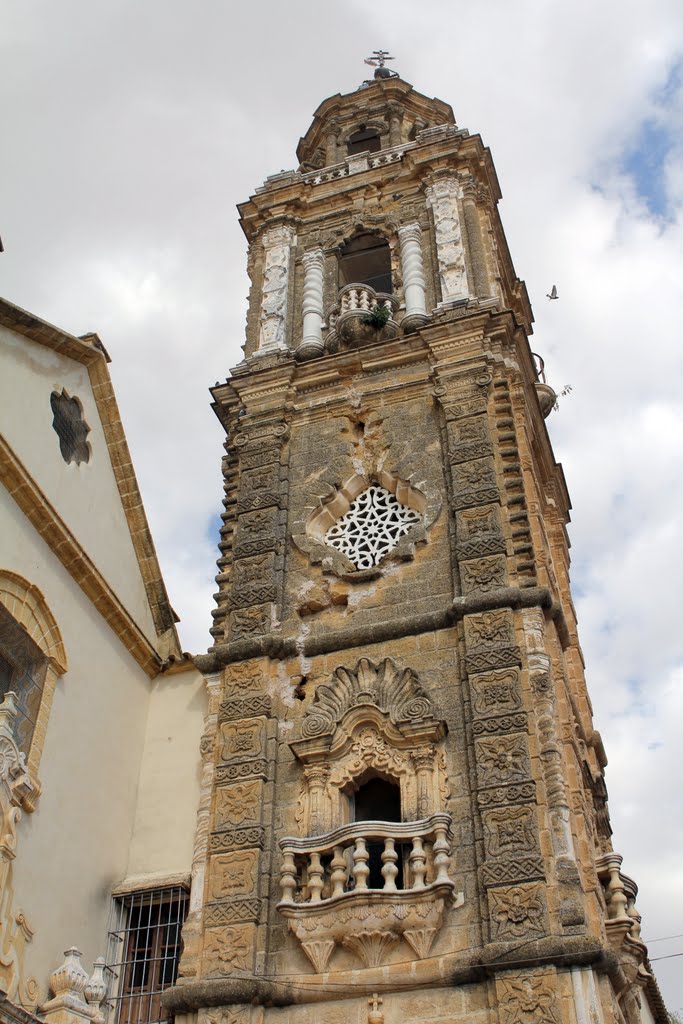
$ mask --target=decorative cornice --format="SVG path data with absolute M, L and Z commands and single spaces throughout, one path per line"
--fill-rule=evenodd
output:
M 0 437 L 0 481 L 45 542 L 118 636 L 126 648 L 150 677 L 154 678 L 162 668 L 162 659 L 108 584 L 4 438 Z

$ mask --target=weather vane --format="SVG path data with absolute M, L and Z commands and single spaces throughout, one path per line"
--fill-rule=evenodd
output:
M 374 76 L 376 79 L 381 78 L 386 78 L 399 77 L 397 73 L 384 65 L 386 61 L 395 59 L 386 51 L 381 49 L 373 51 L 371 57 L 366 58 L 363 62 L 375 68 Z

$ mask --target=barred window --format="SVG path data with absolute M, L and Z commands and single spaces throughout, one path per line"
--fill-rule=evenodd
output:
M 396 546 L 402 536 L 410 530 L 412 526 L 422 521 L 420 514 L 411 508 L 401 505 L 393 494 L 383 487 L 373 484 L 360 494 L 341 518 L 326 531 L 325 542 L 340 551 L 350 559 L 357 569 L 367 569 L 379 564 Z
M 182 886 L 170 886 L 163 888 L 140 891 L 115 897 L 112 911 L 113 919 L 109 934 L 108 968 L 110 973 L 112 1014 L 111 1021 L 115 1024 L 153 1024 L 167 1020 L 168 1016 L 161 1006 L 161 993 L 175 983 L 181 951 L 181 933 L 188 907 L 188 894 Z

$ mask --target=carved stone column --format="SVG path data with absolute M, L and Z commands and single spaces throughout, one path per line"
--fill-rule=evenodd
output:
M 328 129 L 326 134 L 325 149 L 325 160 L 327 167 L 336 163 L 338 158 L 338 137 L 339 127 L 338 122 L 331 120 L 328 125 Z
M 391 147 L 401 145 L 401 133 L 402 109 L 399 104 L 392 103 L 388 105 L 389 123 L 389 141 Z
M 470 297 L 465 260 L 465 255 L 458 204 L 461 194 L 461 189 L 455 177 L 449 175 L 436 178 L 426 189 L 427 202 L 433 212 L 441 294 L 441 305 L 465 301 Z
M 318 247 L 303 254 L 304 278 L 303 301 L 303 338 L 297 349 L 297 355 L 303 358 L 311 358 L 322 354 L 324 350 L 322 334 L 323 314 L 323 284 L 324 254 L 322 248 Z
M 478 298 L 487 298 L 491 295 L 488 277 L 486 259 L 481 229 L 480 212 L 477 205 L 479 197 L 478 184 L 475 178 L 470 178 L 463 188 L 463 216 L 468 245 L 474 290 Z
M 309 799 L 309 835 L 317 835 L 323 832 L 328 826 L 325 817 L 325 810 L 324 805 L 326 788 L 330 770 L 325 766 L 307 766 L 304 773 L 308 783 Z
M 281 223 L 273 226 L 266 230 L 261 239 L 265 254 L 260 319 L 258 354 L 287 349 L 287 319 L 289 276 L 291 257 L 291 250 L 296 240 L 296 235 L 292 225 Z
M 420 226 L 416 221 L 399 228 L 399 235 L 406 310 L 406 314 L 403 321 L 404 330 L 414 329 L 428 320 L 426 308 L 425 281 L 421 240 L 422 232 Z

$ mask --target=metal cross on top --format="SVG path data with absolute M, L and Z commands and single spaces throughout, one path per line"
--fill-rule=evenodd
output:
M 373 51 L 372 56 L 364 60 L 365 63 L 374 67 L 378 67 L 382 68 L 387 60 L 392 60 L 396 59 L 389 55 L 389 51 L 379 50 Z
M 371 57 L 365 58 L 364 62 L 369 65 L 375 68 L 374 78 L 388 78 L 399 77 L 397 73 L 384 66 L 386 61 L 395 59 L 386 51 L 380 49 L 373 52 Z

